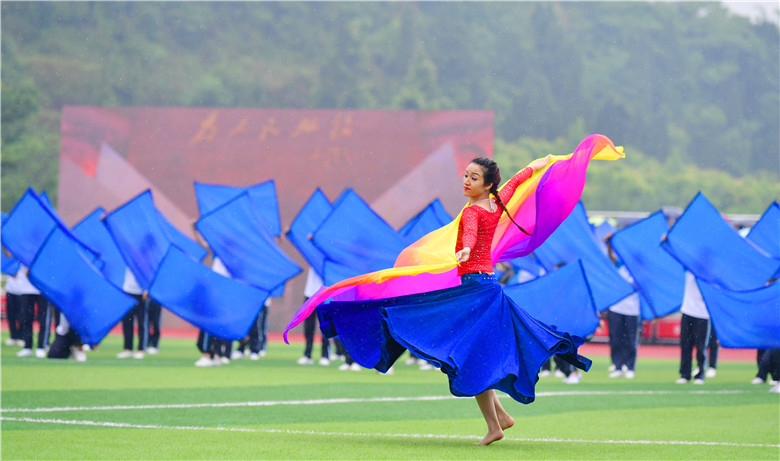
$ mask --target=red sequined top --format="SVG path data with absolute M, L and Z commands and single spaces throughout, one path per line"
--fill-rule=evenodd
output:
M 493 273 L 493 264 L 491 256 L 491 247 L 496 228 L 503 209 L 494 203 L 495 211 L 493 212 L 478 205 L 469 206 L 463 210 L 459 224 L 457 241 L 455 251 L 457 252 L 468 246 L 471 250 L 468 261 L 461 263 L 458 268 L 458 275 L 479 272 Z M 534 171 L 532 168 L 528 167 L 518 173 L 507 182 L 498 194 L 502 202 L 506 204 L 511 198 L 518 186 L 531 177 Z

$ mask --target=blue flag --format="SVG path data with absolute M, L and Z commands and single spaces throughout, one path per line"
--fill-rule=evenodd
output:
M 296 247 L 316 273 L 321 277 L 324 272 L 325 256 L 312 242 L 313 233 L 334 208 L 323 192 L 318 187 L 291 223 L 289 231 L 285 234 L 289 241 Z
M 25 266 L 29 267 L 42 244 L 54 228 L 58 227 L 65 233 L 72 236 L 68 228 L 48 203 L 38 196 L 32 188 L 29 188 L 12 210 L 3 224 L 1 233 L 2 245 Z M 85 246 L 84 251 L 90 251 L 95 257 L 95 251 Z
M 435 200 L 403 226 L 398 232 L 410 242 L 414 242 L 430 232 L 450 223 L 453 219 L 445 210 L 439 199 Z
M 168 234 L 160 221 L 158 213 L 154 205 L 151 190 L 147 190 L 107 215 L 104 220 L 125 262 L 137 280 L 139 286 L 145 290 L 149 288 L 159 265 L 171 244 Z
M 1 251 L 1 272 L 7 275 L 14 276 L 18 271 L 21 265 L 18 259 L 12 256 L 7 256 L 6 251 Z M 8 216 L 5 212 L 2 212 L 2 224 L 4 225 Z
M 581 261 L 574 263 L 565 265 L 543 276 L 525 283 L 504 287 L 504 292 L 521 308 L 534 318 L 560 331 L 586 338 L 595 333 L 599 323 L 599 318 Z
M 83 250 L 82 245 L 59 228 L 55 228 L 44 243 L 30 267 L 29 279 L 41 292 L 44 296 L 62 311 L 83 342 L 90 345 L 97 345 L 106 335 L 136 303 L 135 299 L 108 281 L 91 262 L 91 255 Z
M 183 233 L 178 229 L 158 210 L 157 215 L 171 242 L 195 260 L 202 261 L 208 254 L 208 250 L 207 250 L 197 242 Z
M 584 206 L 579 202 L 569 216 L 534 253 L 534 254 L 549 273 L 560 264 L 571 264 L 577 261 L 581 260 L 597 308 L 600 313 L 635 291 L 633 287 L 619 274 L 614 264 L 602 251 L 592 232 L 592 228 L 588 222 Z
M 268 296 L 268 292 L 221 275 L 189 257 L 175 246 L 171 246 L 163 260 L 149 292 L 151 297 L 183 319 L 203 330 L 219 338 L 229 340 L 239 340 L 245 337 L 261 310 Z
M 767 256 L 745 240 L 722 218 L 720 214 L 701 192 L 692 201 L 671 229 L 661 246 L 698 278 L 730 291 L 743 291 L 761 288 L 775 275 L 780 267 L 780 261 Z
M 777 202 L 773 202 L 767 209 L 756 224 L 751 229 L 746 238 L 773 258 L 780 258 L 780 207 Z
M 661 239 L 668 231 L 668 226 L 663 212 L 659 211 L 646 218 L 630 225 L 612 235 L 610 244 L 632 276 L 641 293 L 649 305 L 651 311 L 642 313 L 642 320 L 650 320 L 668 315 L 679 310 L 682 302 L 685 282 L 684 277 L 685 269 L 661 247 Z
M 72 233 L 80 240 L 96 250 L 102 263 L 99 269 L 105 278 L 119 288 L 123 287 L 126 265 L 121 254 L 104 223 L 102 219 L 105 212 L 102 208 L 98 208 L 73 227 Z
M 237 187 L 222 185 L 214 185 L 195 182 L 194 186 L 200 214 L 202 217 L 232 199 L 245 192 L 247 193 L 258 214 L 259 220 L 270 235 L 277 237 L 281 235 L 281 228 L 276 190 L 274 181 L 270 180 L 259 184 L 247 187 Z
M 362 274 L 392 267 L 398 255 L 409 243 L 375 212 L 352 189 L 347 189 L 335 203 L 331 212 L 320 224 L 313 234 L 313 243 L 325 256 L 328 260 L 341 266 L 354 275 Z M 325 285 L 331 285 L 342 280 L 343 272 L 337 275 L 326 266 L 322 275 Z
M 721 346 L 732 348 L 754 348 L 759 349 L 780 348 L 780 283 L 776 282 L 756 290 L 736 292 L 722 289 L 697 278 L 697 284 L 710 314 L 711 320 Z
M 284 285 L 286 281 L 301 272 L 300 267 L 288 257 L 268 233 L 262 224 L 248 195 L 244 192 L 203 216 L 194 225 L 234 278 L 270 292 Z

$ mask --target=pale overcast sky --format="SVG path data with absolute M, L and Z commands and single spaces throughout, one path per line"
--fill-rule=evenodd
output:
M 780 5 L 777 0 L 771 1 L 722 1 L 732 12 L 749 17 L 755 20 L 759 18 L 765 17 L 777 24 L 780 23 Z

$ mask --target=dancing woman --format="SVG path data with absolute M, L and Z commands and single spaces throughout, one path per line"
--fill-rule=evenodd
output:
M 478 444 L 487 445 L 501 438 L 514 421 L 501 405 L 495 390 L 501 390 L 523 404 L 532 402 L 539 369 L 550 357 L 557 354 L 573 365 L 587 371 L 591 361 L 577 354 L 577 348 L 584 342 L 581 338 L 557 331 L 531 317 L 505 294 L 493 274 L 494 235 L 508 203 L 521 185 L 532 177 L 538 182 L 543 169 L 548 180 L 551 157 L 535 161 L 508 181 L 499 191 L 500 172 L 496 162 L 486 158 L 475 158 L 467 167 L 463 179 L 463 193 L 469 200 L 460 217 L 451 224 L 457 226 L 457 237 L 449 250 L 457 261 L 456 272 L 460 282 L 433 291 L 404 289 L 412 294 L 393 295 L 407 285 L 435 282 L 437 272 L 444 280 L 452 266 L 420 265 L 424 270 L 415 272 L 399 267 L 345 281 L 313 296 L 314 305 L 305 304 L 288 326 L 287 331 L 316 306 L 323 335 L 330 337 L 338 336 L 355 361 L 366 367 L 385 372 L 406 349 L 440 368 L 448 376 L 451 394 L 458 396 L 474 396 L 487 424 L 487 433 Z M 599 152 L 607 145 L 617 158 L 623 155 L 606 137 L 586 148 L 584 166 L 580 165 L 576 177 L 582 176 L 594 149 Z M 535 234 L 534 229 L 529 233 L 508 214 L 511 225 L 525 236 Z M 555 218 L 558 225 L 568 215 L 569 209 L 564 216 Z M 392 277 L 395 287 L 383 283 Z M 544 224 L 537 218 L 536 228 Z M 320 304 L 331 297 L 337 300 Z

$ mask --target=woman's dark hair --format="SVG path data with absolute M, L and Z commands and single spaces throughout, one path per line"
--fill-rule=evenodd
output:
M 521 226 L 515 222 L 505 205 L 502 201 L 498 193 L 498 187 L 501 181 L 501 177 L 499 168 L 496 162 L 491 159 L 484 157 L 473 158 L 471 162 L 480 166 L 483 170 L 483 184 L 491 184 L 490 192 L 495 198 L 498 204 L 507 214 L 510 219 L 521 231 L 527 235 L 532 235 Z

